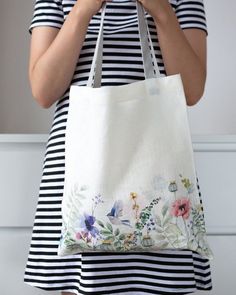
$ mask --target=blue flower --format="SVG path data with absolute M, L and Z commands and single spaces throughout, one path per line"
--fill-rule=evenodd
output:
M 192 183 L 187 189 L 188 193 L 192 193 L 194 190 L 194 185 Z

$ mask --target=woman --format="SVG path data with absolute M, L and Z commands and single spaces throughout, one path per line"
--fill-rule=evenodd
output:
M 61 207 L 64 176 L 64 140 L 69 100 L 69 89 L 71 84 L 86 85 L 99 29 L 102 2 L 107 1 L 104 25 L 104 44 L 102 86 L 127 84 L 144 79 L 143 67 L 138 30 L 137 13 L 135 0 L 36 0 L 33 18 L 30 25 L 31 41 L 29 76 L 33 96 L 43 108 L 49 108 L 56 102 L 55 111 L 44 159 L 43 171 L 29 254 L 24 276 L 24 282 L 32 286 L 50 291 L 60 291 L 62 295 L 79 294 L 187 294 L 200 290 L 211 290 L 212 286 L 210 265 L 208 260 L 202 257 L 196 252 L 188 250 L 163 250 L 156 253 L 85 253 L 61 257 L 57 257 L 57 249 L 61 231 Z M 203 95 L 206 77 L 206 44 L 207 28 L 203 0 L 138 0 L 144 6 L 150 32 L 155 48 L 156 57 L 163 76 L 177 73 L 181 73 L 188 107 L 195 105 Z M 199 197 L 201 201 L 201 194 L 199 189 Z

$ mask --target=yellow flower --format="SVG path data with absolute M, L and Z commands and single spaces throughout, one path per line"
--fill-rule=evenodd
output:
M 131 192 L 130 195 L 132 199 L 133 199 L 137 198 L 137 194 L 135 192 Z
M 200 204 L 199 203 L 196 207 L 197 211 L 200 212 L 202 211 L 202 205 Z
M 128 242 L 134 239 L 134 234 L 132 233 L 128 233 L 127 235 L 126 233 L 126 237 L 124 241 L 124 242 Z
M 112 242 L 111 238 L 110 240 L 108 239 L 105 240 L 104 241 L 103 239 L 102 244 L 111 244 Z

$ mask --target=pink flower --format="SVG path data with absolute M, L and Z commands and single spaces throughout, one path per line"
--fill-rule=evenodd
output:
M 185 219 L 187 219 L 189 217 L 190 211 L 190 199 L 186 197 L 180 198 L 173 202 L 171 210 L 171 215 L 176 216 L 176 217 L 181 216 Z
M 88 232 L 82 231 L 81 232 L 77 232 L 76 235 L 76 237 L 79 241 L 79 239 L 83 239 L 84 238 L 85 239 L 87 243 L 91 241 L 91 237 L 90 237 Z

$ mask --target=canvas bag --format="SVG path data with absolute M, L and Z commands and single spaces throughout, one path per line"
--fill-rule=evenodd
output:
M 120 86 L 101 86 L 103 26 L 106 2 L 103 3 L 101 10 L 101 23 L 87 86 L 70 85 L 69 104 L 65 141 L 65 179 L 62 206 L 62 225 L 60 242 L 58 248 L 58 255 L 63 256 L 85 252 L 127 252 L 158 251 L 162 249 L 190 249 L 196 251 L 206 258 L 213 259 L 213 254 L 207 242 L 203 211 L 198 194 L 196 174 L 187 111 L 186 99 L 180 74 L 161 77 L 156 60 L 152 42 L 146 21 L 143 6 L 136 0 L 141 50 L 143 61 L 145 79 Z M 148 37 L 150 42 L 151 49 L 149 48 Z

